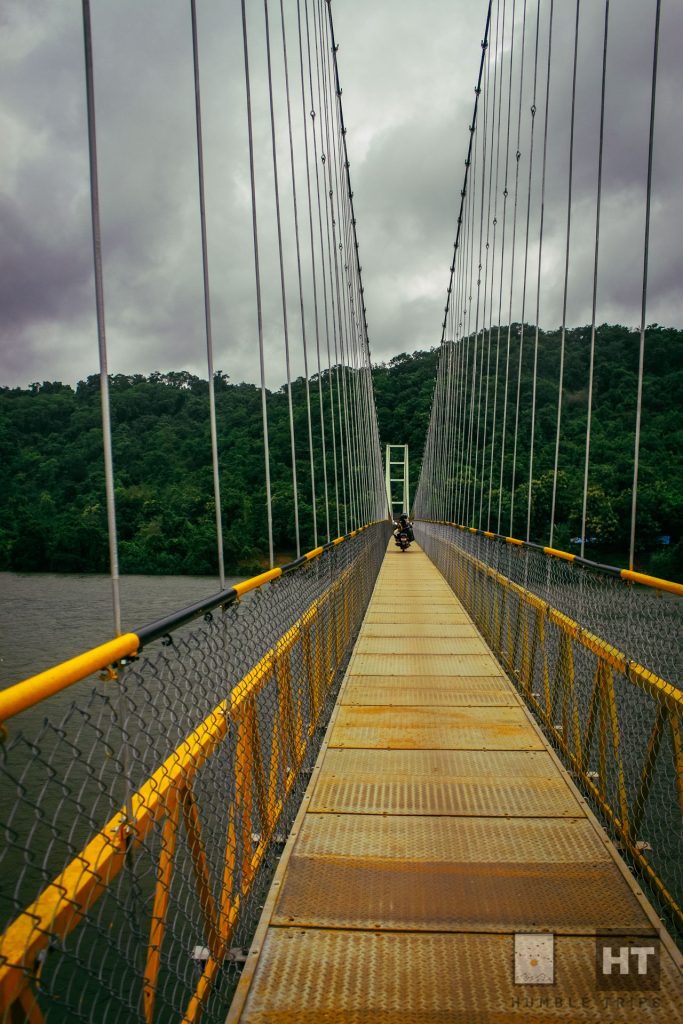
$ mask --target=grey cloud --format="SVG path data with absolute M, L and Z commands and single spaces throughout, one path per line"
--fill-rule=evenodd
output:
M 486 5 L 480 2 L 365 3 L 360 0 L 335 0 L 334 13 L 373 358 L 439 342 Z M 107 322 L 112 372 L 138 372 L 179 367 L 206 373 L 189 17 L 187 3 L 93 2 L 97 114 Z M 0 286 L 0 382 L 24 384 L 31 379 L 76 379 L 96 370 L 81 23 L 78 5 L 5 3 L 0 58 L 0 127 L 7 142 L 0 153 L 0 216 L 3 241 Z M 258 379 L 256 320 L 240 7 L 207 0 L 198 6 L 215 363 L 235 379 Z M 637 322 L 643 212 L 653 4 L 628 0 L 612 6 L 599 318 Z M 681 210 L 682 138 L 670 126 L 677 123 L 681 79 L 676 44 L 683 34 L 683 11 L 665 4 L 660 60 L 649 319 L 681 323 L 681 248 L 675 233 Z M 601 48 L 602 4 L 582 4 L 569 310 L 571 322 L 585 322 L 590 313 Z M 544 325 L 556 325 L 561 314 L 567 175 L 568 113 L 574 4 L 557 4 L 550 122 L 541 317 Z M 268 386 L 281 385 L 285 375 L 261 4 L 248 7 Z M 285 266 L 293 371 L 302 371 L 282 57 L 279 44 L 274 46 L 278 158 L 287 254 Z M 523 237 L 536 5 L 528 3 L 517 239 Z M 309 355 L 315 365 L 305 178 L 299 154 L 296 166 Z M 541 120 L 537 114 L 526 318 L 534 315 Z M 295 6 L 287 4 L 292 113 L 298 153 L 302 138 Z M 544 94 L 545 3 L 539 50 L 539 112 Z M 513 298 L 513 318 L 522 309 L 519 259 Z M 279 38 L 279 5 L 270 5 L 273 39 Z M 326 343 L 320 293 L 322 350 Z M 502 214 L 502 169 L 497 216 Z

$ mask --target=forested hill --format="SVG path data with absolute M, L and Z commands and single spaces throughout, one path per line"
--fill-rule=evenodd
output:
M 0 453 L 3 483 L 0 492 L 0 569 L 35 571 L 107 571 L 107 551 L 98 376 L 93 376 L 73 387 L 56 382 L 35 383 L 27 389 L 0 388 Z M 216 566 L 207 383 L 185 372 L 111 377 L 111 398 L 121 570 L 125 572 L 214 574 Z M 683 577 L 683 332 L 658 328 L 649 331 L 647 340 L 639 506 L 639 567 L 673 578 Z M 638 332 L 605 325 L 597 335 L 588 531 L 591 556 L 624 564 L 630 510 L 638 344 Z M 261 567 L 267 550 L 260 390 L 252 384 L 234 384 L 220 372 L 215 380 L 227 572 L 248 573 Z M 381 441 L 409 444 L 415 484 L 428 422 L 437 362 L 436 350 L 401 355 L 373 369 Z M 568 548 L 580 529 L 590 330 L 582 327 L 567 335 L 556 545 Z M 559 365 L 558 333 L 540 335 L 533 498 L 532 537 L 547 544 Z M 275 545 L 283 558 L 292 554 L 292 491 L 286 392 L 282 389 L 268 394 Z M 313 546 L 304 380 L 293 384 L 303 549 Z M 519 434 L 514 534 L 525 536 L 530 431 L 525 427 Z M 526 334 L 520 394 L 520 424 L 530 424 L 532 328 Z M 508 415 L 514 416 L 520 327 L 512 326 Z M 321 451 L 317 379 L 311 383 L 314 449 Z M 318 528 L 324 532 L 321 456 L 317 456 Z M 505 328 L 499 364 L 498 436 L 501 422 Z M 509 498 L 504 490 L 501 510 L 503 529 L 509 526 Z M 511 447 L 509 443 L 504 474 L 508 487 L 511 476 Z M 326 420 L 329 416 L 329 380 L 323 379 Z M 490 391 L 493 395 L 495 360 L 491 358 Z M 498 491 L 492 501 L 496 529 Z M 336 514 L 332 507 L 332 530 L 336 534 Z M 500 436 L 493 459 L 499 459 Z

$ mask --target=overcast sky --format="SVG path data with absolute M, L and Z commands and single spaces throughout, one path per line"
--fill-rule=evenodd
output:
M 333 0 L 372 355 L 376 360 L 438 344 L 485 18 L 486 0 Z M 92 0 L 109 371 L 131 373 L 184 368 L 206 376 L 189 9 L 188 0 Z M 0 385 L 23 385 L 35 380 L 75 381 L 98 371 L 90 231 L 81 12 L 79 0 L 2 0 L 0 24 Z M 216 364 L 234 380 L 257 380 L 256 331 L 241 26 L 238 0 L 198 0 L 210 263 Z M 598 320 L 638 324 L 654 0 L 613 1 L 607 98 L 604 199 Z M 683 140 L 681 125 L 683 7 L 674 0 L 663 0 L 648 321 L 683 324 L 681 243 Z M 586 323 L 590 312 L 603 2 L 583 0 L 582 11 L 568 323 Z M 540 321 L 545 327 L 560 324 L 566 212 L 569 93 L 574 2 L 557 0 L 548 149 L 548 196 Z M 263 5 L 251 0 L 249 14 L 253 61 L 257 159 L 269 387 L 284 381 L 266 97 L 263 74 Z M 527 32 L 520 171 L 523 185 L 527 171 L 536 0 L 527 0 Z M 543 103 L 548 3 L 541 0 L 538 104 Z M 538 202 L 530 215 L 530 274 L 536 249 Z M 286 2 L 295 69 L 295 4 Z M 289 298 L 296 307 L 294 264 L 287 264 Z M 513 320 L 520 317 L 519 279 L 514 292 Z M 287 127 L 281 89 L 277 111 L 280 126 Z M 520 184 L 520 224 L 524 224 L 526 195 Z M 285 210 L 285 235 L 291 238 L 291 211 Z M 536 135 L 534 183 L 541 166 Z M 535 290 L 527 302 L 527 320 L 532 319 Z M 285 137 L 280 135 L 282 168 L 286 167 Z M 277 28 L 278 4 L 271 0 L 271 18 Z M 276 81 L 281 80 L 281 55 L 275 58 Z M 512 0 L 508 0 L 506 30 L 509 38 Z

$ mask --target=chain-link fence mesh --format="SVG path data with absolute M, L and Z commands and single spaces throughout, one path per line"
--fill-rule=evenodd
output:
M 527 547 L 445 524 L 415 523 L 416 538 L 447 579 L 508 675 L 513 680 L 632 868 L 637 872 L 679 941 L 683 938 L 683 749 L 682 740 L 683 600 L 677 595 L 643 587 Z
M 133 1021 L 223 1020 L 275 866 L 309 778 L 348 655 L 371 594 L 390 529 L 378 523 L 241 599 L 175 632 L 110 677 L 90 680 L 11 721 L 1 749 L 4 839 L 0 862 L 3 935 L 0 946 L 0 1003 L 4 1020 Z

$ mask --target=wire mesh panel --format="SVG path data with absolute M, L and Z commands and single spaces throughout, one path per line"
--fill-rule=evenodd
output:
M 674 594 L 647 589 L 527 547 L 446 524 L 421 522 L 414 527 L 418 539 L 465 606 L 508 675 L 513 679 L 594 807 L 668 919 L 680 941 L 683 937 L 683 750 L 682 735 L 683 695 L 680 684 L 683 673 L 683 601 Z
M 368 603 L 390 531 L 378 523 L 241 599 L 173 633 L 129 663 L 37 707 L 10 723 L 0 753 L 5 841 L 0 858 L 4 934 L 0 944 L 0 1006 L 8 1020 L 117 1021 L 223 1020 L 275 865 L 304 790 L 354 637 Z

